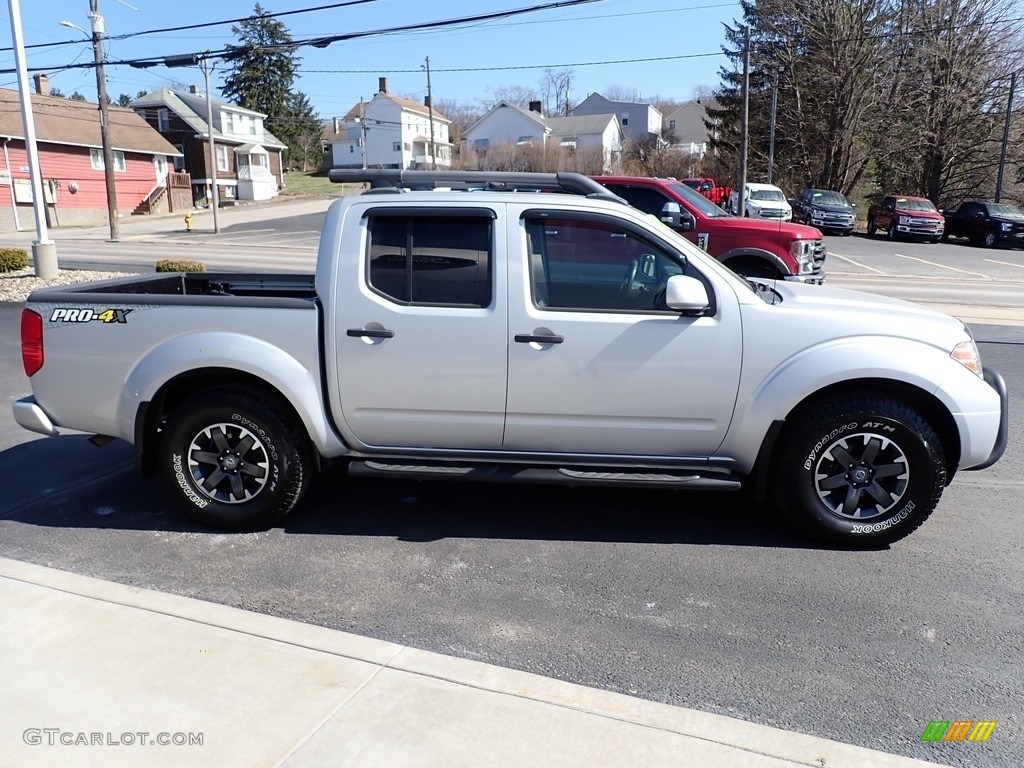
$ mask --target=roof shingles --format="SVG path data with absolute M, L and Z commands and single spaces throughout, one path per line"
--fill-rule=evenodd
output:
M 102 147 L 98 106 L 92 103 L 32 94 L 31 101 L 37 142 L 92 147 Z M 181 153 L 131 109 L 109 106 L 108 113 L 112 149 L 147 154 L 177 156 Z M 0 88 L 0 136 L 25 139 L 18 92 Z

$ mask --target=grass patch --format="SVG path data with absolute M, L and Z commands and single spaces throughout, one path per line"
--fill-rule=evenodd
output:
M 330 182 L 326 175 L 319 175 L 315 172 L 289 172 L 284 175 L 285 188 L 280 192 L 284 196 L 340 196 L 344 193 L 341 185 Z

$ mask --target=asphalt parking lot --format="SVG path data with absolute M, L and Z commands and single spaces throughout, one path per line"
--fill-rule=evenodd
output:
M 1015 426 L 1006 458 L 990 470 L 960 475 L 931 520 L 910 538 L 882 551 L 854 552 L 820 547 L 792 535 L 771 509 L 749 506 L 732 496 L 355 481 L 334 473 L 321 477 L 300 509 L 281 526 L 260 534 L 230 535 L 202 528 L 169 506 L 156 482 L 135 477 L 129 446 L 116 443 L 97 450 L 79 435 L 40 440 L 15 426 L 8 412 L 0 418 L 0 465 L 7 483 L 0 507 L 0 555 L 284 617 L 665 702 L 952 765 L 1005 766 L 1024 764 L 1020 659 L 1024 646 L 1020 503 L 1024 461 L 1020 428 Z M 1014 425 L 1020 425 L 1024 375 L 1021 328 L 976 327 L 986 362 L 1001 369 L 1011 386 Z M 999 724 L 987 743 L 927 744 L 919 740 L 925 725 L 934 719 L 993 719 Z M 17 307 L 0 308 L 2 359 L 16 361 Z M 9 401 L 27 390 L 16 364 L 0 367 L 0 380 Z

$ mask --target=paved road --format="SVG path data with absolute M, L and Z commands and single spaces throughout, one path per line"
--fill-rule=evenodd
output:
M 887 551 L 853 552 L 817 547 L 790 534 L 771 510 L 745 506 L 731 496 L 353 481 L 334 473 L 320 478 L 295 516 L 265 534 L 227 535 L 202 528 L 169 507 L 156 482 L 135 477 L 128 446 L 116 443 L 98 450 L 76 435 L 40 440 L 14 426 L 8 408 L 0 416 L 0 473 L 5 479 L 0 508 L 0 555 L 80 573 L 213 601 L 630 694 L 958 766 L 1018 766 L 1024 763 L 1024 699 L 1020 661 L 1024 646 L 1024 563 L 1019 555 L 1024 523 L 1020 502 L 1023 482 L 1024 328 L 976 327 L 986 361 L 1002 370 L 1012 386 L 1014 428 L 1007 457 L 989 471 L 961 474 L 928 525 Z M 921 744 L 920 735 L 929 720 L 982 719 L 999 721 L 989 743 Z M 27 388 L 16 362 L 17 307 L 0 307 L 0 384 L 9 401 Z
M 214 270 L 284 271 L 313 271 L 319 229 L 331 199 L 325 198 L 232 209 L 221 212 L 221 234 L 213 235 L 210 212 L 197 213 L 194 232 L 186 233 L 180 217 L 128 219 L 122 222 L 123 243 L 106 243 L 107 228 L 61 230 L 54 232 L 61 266 L 150 270 L 158 259 L 176 255 L 198 259 Z M 827 267 L 830 285 L 858 289 L 936 305 L 954 313 L 962 306 L 1024 308 L 1024 252 L 978 248 L 956 241 L 939 244 L 898 241 L 894 243 L 881 238 L 831 236 L 826 239 L 830 255 Z M 26 243 L 32 240 L 32 233 L 27 232 L 13 237 Z

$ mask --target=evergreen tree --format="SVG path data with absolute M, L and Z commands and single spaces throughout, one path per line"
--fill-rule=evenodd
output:
M 220 91 L 223 98 L 241 107 L 267 114 L 266 128 L 289 147 L 284 156 L 289 165 L 301 164 L 303 159 L 300 136 L 309 129 L 309 118 L 316 119 L 306 97 L 292 90 L 301 58 L 296 53 L 293 39 L 286 26 L 257 3 L 252 16 L 232 27 L 232 32 L 239 41 L 238 45 L 228 44 L 225 57 L 233 63 Z

